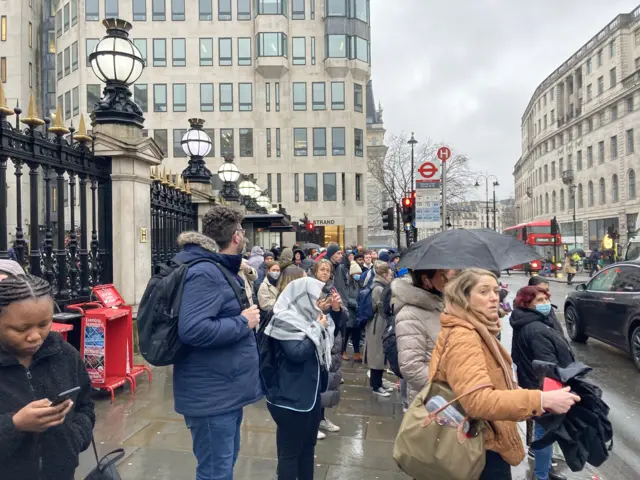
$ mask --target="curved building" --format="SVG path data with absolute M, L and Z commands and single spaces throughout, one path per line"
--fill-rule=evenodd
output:
M 565 244 L 591 249 L 598 247 L 609 226 L 619 231 L 621 244 L 625 244 L 628 232 L 635 230 L 640 205 L 637 177 L 640 173 L 640 160 L 635 145 L 635 137 L 640 138 L 640 6 L 630 13 L 619 15 L 592 38 L 538 86 L 523 115 L 521 128 L 522 154 L 514 169 L 517 221 L 521 223 L 557 217 Z

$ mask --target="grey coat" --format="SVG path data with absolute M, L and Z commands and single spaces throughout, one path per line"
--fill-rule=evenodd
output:
M 382 292 L 387 283 L 381 277 L 375 277 L 372 293 L 372 299 L 374 315 L 373 319 L 367 323 L 366 328 L 364 356 L 364 360 L 370 369 L 379 370 L 384 370 L 385 366 L 385 358 L 382 340 L 383 334 L 387 325 L 387 318 L 385 314 L 382 299 Z
M 396 314 L 396 336 L 399 367 L 404 379 L 408 385 L 408 400 L 410 404 L 415 397 L 428 383 L 432 353 L 441 328 L 440 315 L 444 307 L 442 298 L 423 289 L 416 287 L 411 283 L 403 279 L 397 279 L 392 283 L 393 301 Z

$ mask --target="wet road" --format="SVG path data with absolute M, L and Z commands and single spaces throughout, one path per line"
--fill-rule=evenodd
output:
M 640 372 L 636 369 L 628 355 L 593 339 L 589 339 L 586 344 L 571 343 L 577 359 L 592 367 L 593 371 L 588 377 L 603 390 L 603 396 L 611 409 L 609 417 L 613 425 L 614 433 L 614 449 L 608 461 L 597 469 L 604 479 L 640 479 Z M 559 306 L 558 316 L 564 328 L 562 309 L 565 295 L 571 291 L 580 280 L 576 279 L 572 288 L 564 283 L 550 282 L 553 303 Z M 524 275 L 515 274 L 510 277 L 504 276 L 500 280 L 510 285 L 511 294 L 509 298 L 513 303 L 513 298 L 518 289 L 526 284 L 528 280 Z M 512 331 L 510 326 L 505 325 L 503 329 L 503 342 L 510 347 Z

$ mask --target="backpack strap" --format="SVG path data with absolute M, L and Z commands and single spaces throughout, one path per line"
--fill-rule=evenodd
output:
M 446 348 L 448 344 L 448 340 L 453 328 L 451 328 L 447 333 L 444 340 L 444 344 L 440 356 L 437 360 L 436 364 L 434 366 L 433 372 L 430 372 L 430 379 L 436 378 L 435 377 L 437 373 L 438 373 L 441 361 L 444 356 L 446 352 Z

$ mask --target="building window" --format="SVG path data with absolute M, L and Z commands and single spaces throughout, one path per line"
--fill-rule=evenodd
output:
M 603 52 L 601 48 L 597 53 L 596 55 L 597 59 L 597 67 L 601 67 L 603 63 Z
M 294 175 L 294 200 L 295 202 L 299 202 L 299 175 L 300 174 L 296 173 Z
M 4 41 L 3 42 L 7 40 L 7 17 L 6 15 L 2 15 L 1 17 L 0 15 L 0 41 Z
M 29 48 L 33 48 L 33 29 L 32 24 L 30 21 L 28 24 L 28 44 Z M 66 30 L 68 30 L 68 24 L 67 22 L 67 26 Z
M 251 20 L 251 0 L 237 0 L 237 19 L 241 21 Z
M 614 136 L 610 138 L 611 143 L 611 158 L 612 160 L 617 158 L 618 157 L 618 153 L 617 136 Z
M 589 180 L 588 187 L 587 195 L 588 197 L 588 207 L 592 207 L 594 204 L 594 189 L 593 182 Z
M 152 0 L 152 21 L 166 21 L 166 7 L 165 0 Z
M 214 87 L 213 83 L 204 83 L 200 85 L 200 111 L 205 112 L 214 112 Z
M 64 97 L 64 111 L 65 119 L 67 120 L 71 118 L 72 107 L 71 96 L 71 91 L 66 91 Z
M 154 87 L 154 112 L 167 112 L 167 84 L 154 84 L 153 89 Z
M 70 47 L 67 47 L 64 51 L 64 75 L 66 76 L 70 74 L 71 70 L 71 62 Z
M 626 99 L 626 105 L 627 113 L 629 113 L 633 112 L 634 108 L 634 100 L 633 96 L 631 96 Z
M 580 149 L 577 153 L 577 170 L 580 171 L 583 169 L 582 152 Z M 546 182 L 546 179 L 545 180 Z
M 220 83 L 219 86 L 219 97 L 220 105 L 219 110 L 222 112 L 226 112 L 233 111 L 233 84 L 229 83 Z
M 237 43 L 238 41 L 238 66 L 251 66 L 252 62 L 251 55 L 251 38 L 238 38 Z
M 587 149 L 587 168 L 589 168 L 593 166 L 593 151 L 592 146 L 588 146 Z
M 270 82 L 266 82 L 265 85 L 265 101 L 266 111 L 270 113 L 271 107 L 271 89 Z
M 578 208 L 582 208 L 584 207 L 583 196 L 583 185 L 579 183 L 577 192 L 578 200 Z
M 337 156 L 344 156 L 346 151 L 345 142 L 345 127 L 332 127 L 332 155 Z
M 199 6 L 199 21 L 211 21 L 213 16 L 212 13 L 212 0 L 198 0 Z
M 545 213 L 549 213 L 549 198 L 548 193 L 545 193 Z
M 277 187 L 277 202 L 282 202 L 282 194 L 281 175 L 279 172 L 277 175 L 276 181 Z
M 143 112 L 148 112 L 148 88 L 147 84 L 135 84 L 133 89 L 134 97 L 134 102 L 140 107 Z M 89 110 L 89 103 L 87 106 Z
M 219 66 L 232 66 L 232 38 L 219 38 Z
M 95 105 L 99 102 L 100 98 L 100 84 L 89 84 L 86 88 L 86 96 L 87 110 L 92 111 L 95 107 Z M 136 101 L 136 103 L 141 104 Z
M 280 110 L 280 93 L 279 82 L 276 82 L 275 85 L 275 108 L 276 112 L 279 112 Z
M 240 146 L 239 144 L 240 152 L 240 157 L 253 157 L 253 128 L 240 128 L 239 131 L 239 138 Z
M 304 173 L 304 201 L 318 201 L 318 196 L 317 173 Z
M 616 69 L 615 67 L 610 70 L 610 88 L 614 88 L 617 83 L 617 80 Z
M 182 67 L 186 66 L 186 40 L 183 38 L 174 38 L 172 41 L 172 50 L 173 56 L 172 63 L 174 67 Z
M 213 38 L 201 38 L 199 41 L 199 58 L 200 66 L 213 66 Z
M 610 58 L 612 58 L 616 56 L 616 45 L 615 40 L 614 40 L 610 42 L 609 48 L 610 54 Z
M 267 191 L 268 191 L 271 196 L 273 192 L 272 189 L 272 174 L 270 173 L 268 174 L 267 175 Z
M 307 128 L 294 128 L 294 156 L 308 156 Z
M 166 39 L 153 39 L 153 67 L 166 67 Z
M 288 0 L 256 0 L 258 8 L 258 14 L 263 15 L 287 15 L 287 4 Z
M 270 57 L 287 56 L 287 35 L 283 33 L 258 33 L 256 37 L 258 56 L 261 57 Z
M 145 62 L 146 64 L 147 60 L 147 39 L 133 39 L 133 45 L 137 47 L 140 52 L 142 58 Z
M 28 76 L 29 88 L 32 88 L 33 86 L 33 67 L 31 62 L 29 62 L 28 65 Z
M 223 157 L 234 156 L 234 134 L 233 129 L 220 129 L 220 142 L 221 156 Z
M 598 143 L 598 156 L 599 164 L 600 164 L 604 163 L 605 159 L 605 150 L 604 141 L 602 141 Z
M 355 111 L 359 112 L 363 112 L 363 86 L 359 84 L 354 83 L 354 107 Z M 546 122 L 546 118 L 545 116 L 545 120 Z
M 347 17 L 347 0 L 326 0 L 326 16 L 340 16 Z
M 594 127 L 594 121 L 593 117 L 590 117 L 587 121 L 587 127 L 588 133 L 592 132 Z
M 360 174 L 356 174 L 355 177 L 355 193 L 356 201 L 362 201 L 361 194 L 362 188 L 362 175 Z
M 602 76 L 598 78 L 598 95 L 602 95 L 604 91 L 604 77 Z
M 565 209 L 565 196 L 564 189 L 561 189 L 560 192 L 560 211 L 564 211 Z
M 634 129 L 630 129 L 626 131 L 626 154 L 628 155 L 634 153 Z
M 359 60 L 369 64 L 369 43 L 367 40 L 360 37 L 353 36 L 349 38 L 350 40 L 350 53 L 349 58 Z
M 172 21 L 185 21 L 185 0 L 171 0 L 172 4 Z
M 85 5 L 85 17 L 86 21 L 100 21 L 99 4 L 99 0 L 86 0 Z
M 591 101 L 592 99 L 592 84 L 588 84 L 586 88 L 586 92 L 587 102 Z
M 118 6 L 118 0 L 105 0 L 105 18 L 117 18 L 119 17 Z
M 554 190 L 552 193 L 552 213 L 555 213 L 557 208 L 557 198 L 556 193 Z M 539 207 L 536 207 L 536 211 L 538 208 Z
M 345 86 L 344 82 L 331 82 L 332 110 L 345 110 Z
M 266 131 L 266 145 L 267 157 L 271 157 L 272 144 L 271 133 L 271 128 L 267 128 Z M 270 178 L 270 173 L 268 176 L 269 180 Z M 270 191 L 270 184 L 268 187 Z
M 239 111 L 252 111 L 252 83 L 238 83 L 239 95 Z
M 63 12 L 64 24 L 64 30 L 65 32 L 69 31 L 70 25 L 70 5 L 68 2 L 65 6 L 64 4 Z M 29 36 L 31 37 L 32 31 L 32 25 L 30 21 L 28 25 Z M 29 38 L 29 46 L 31 49 L 32 45 L 32 40 L 33 39 Z
M 326 110 L 325 87 L 325 82 L 312 82 L 312 110 Z
M 619 201 L 618 181 L 618 177 L 615 173 L 612 177 L 612 202 L 615 202 L 614 203 Z
M 133 21 L 146 21 L 146 0 L 133 0 Z
M 355 155 L 359 157 L 363 157 L 364 143 L 364 137 L 362 129 L 354 128 L 354 151 Z
M 173 84 L 173 112 L 186 112 L 187 108 L 186 88 L 186 84 L 180 83 L 182 84 Z
M 215 133 L 215 129 L 211 129 L 205 128 L 202 130 L 208 135 L 211 140 L 211 150 L 208 156 L 215 157 L 215 137 L 216 139 Z
M 168 137 L 166 129 L 161 129 L 159 130 L 154 130 L 154 139 L 166 158 L 168 155 Z
M 62 10 L 59 10 L 56 14 L 55 19 L 55 23 L 56 37 L 62 37 L 63 27 Z
M 281 156 L 281 139 L 280 128 L 276 128 L 276 156 L 279 157 Z
M 600 178 L 599 183 L 599 204 L 603 206 L 606 202 L 606 189 L 605 182 L 604 178 Z
M 337 178 L 336 173 L 323 173 L 323 201 L 337 201 Z
M 311 47 L 310 45 L 311 51 L 311 65 L 315 65 L 316 63 L 316 54 L 315 41 L 315 37 L 311 37 L 310 42 L 311 40 Z
M 186 157 L 187 156 L 182 147 L 182 139 L 186 133 L 187 129 L 173 129 L 173 157 L 176 158 Z
M 76 71 L 78 68 L 79 58 L 79 52 L 78 43 L 77 41 L 72 44 L 71 51 L 71 63 L 72 71 Z
M 636 185 L 635 172 L 632 168 L 628 173 L 628 199 L 633 200 L 637 199 L 636 198 Z
M 323 128 L 313 128 L 313 156 L 326 156 L 327 152 L 326 147 L 326 128 L 322 127 Z
M 337 35 L 326 35 L 326 57 L 331 58 L 347 58 L 347 35 Z
M 310 0 L 310 17 L 312 20 L 315 19 L 315 0 Z
M 293 82 L 293 111 L 303 111 L 307 109 L 306 82 Z
M 232 13 L 231 0 L 218 0 L 218 21 L 232 21 Z
M 71 12 L 72 26 L 77 24 L 78 20 L 78 0 L 72 0 L 71 3 Z
M 306 41 L 305 37 L 292 37 L 292 57 L 294 65 L 306 65 Z
M 292 20 L 305 20 L 305 0 L 292 0 L 292 17 L 291 15 Z

